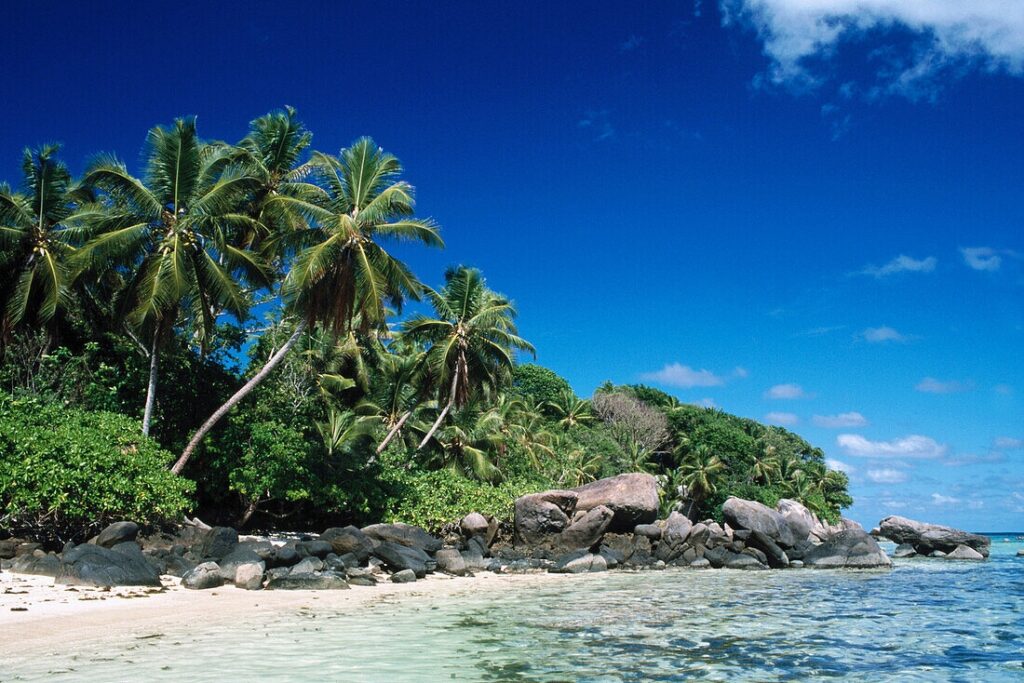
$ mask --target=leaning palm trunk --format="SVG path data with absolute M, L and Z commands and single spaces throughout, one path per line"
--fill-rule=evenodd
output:
M 451 389 L 450 397 L 448 402 L 426 435 L 417 448 L 418 451 L 423 448 L 430 440 L 454 405 L 456 397 L 456 390 L 458 382 L 458 370 L 454 374 Z
M 180 474 L 196 448 L 205 436 L 221 418 L 243 399 L 269 375 L 296 343 L 308 325 L 306 320 L 301 320 L 297 325 L 292 335 L 281 349 L 270 356 L 261 370 L 247 382 L 226 402 L 199 428 L 171 469 L 174 474 Z
M 158 372 L 158 352 L 159 328 L 154 332 L 154 336 L 149 356 L 150 364 L 148 388 L 142 425 L 142 432 L 143 436 L 149 436 L 151 422 L 156 399 Z
M 412 409 L 403 414 L 399 420 L 391 429 L 383 441 L 379 445 L 376 450 L 376 454 L 378 455 L 383 452 L 389 443 L 399 434 L 401 429 L 405 423 L 412 414 Z

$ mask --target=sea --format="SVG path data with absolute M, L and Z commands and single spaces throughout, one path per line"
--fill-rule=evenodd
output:
M 206 628 L 200 625 L 162 637 L 80 652 L 70 645 L 58 656 L 13 663 L 0 672 L 0 681 L 411 681 L 825 681 L 1024 681 L 1024 557 L 1017 557 L 1024 532 L 993 534 L 991 559 L 982 563 L 920 559 L 895 560 L 892 571 L 818 570 L 741 571 L 669 569 L 662 571 L 612 572 L 488 589 L 469 581 L 465 592 L 446 596 L 407 596 L 368 604 L 355 614 L 310 610 L 270 613 L 257 622 Z

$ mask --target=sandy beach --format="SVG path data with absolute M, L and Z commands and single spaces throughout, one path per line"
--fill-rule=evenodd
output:
M 374 587 L 353 586 L 350 590 L 304 591 L 247 591 L 228 585 L 212 590 L 198 591 L 181 588 L 179 578 L 163 576 L 164 587 L 127 587 L 101 588 L 55 585 L 52 578 L 6 572 L 0 573 L 0 670 L 6 658 L 44 655 L 61 650 L 71 641 L 79 648 L 112 640 L 142 639 L 167 630 L 183 629 L 194 623 L 210 626 L 225 622 L 250 620 L 285 611 L 352 612 L 370 604 L 399 600 L 433 600 L 485 589 L 492 590 L 537 583 L 570 580 L 569 576 L 553 574 L 501 575 L 482 573 L 473 577 L 455 577 L 433 574 L 414 583 L 400 584 L 384 582 Z

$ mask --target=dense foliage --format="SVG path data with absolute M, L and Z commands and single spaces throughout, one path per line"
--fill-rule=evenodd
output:
M 463 265 L 449 270 L 436 290 L 424 284 L 386 248 L 397 242 L 442 247 L 438 225 L 415 215 L 414 193 L 398 160 L 364 137 L 334 155 L 312 150 L 312 137 L 290 108 L 257 118 L 238 144 L 202 141 L 192 118 L 151 129 L 139 178 L 114 156 L 99 156 L 76 181 L 53 146 L 25 151 L 21 189 L 0 185 L 0 382 L 3 416 L 0 527 L 24 524 L 69 528 L 125 515 L 141 520 L 173 517 L 189 507 L 209 521 L 262 526 L 374 521 L 395 518 L 435 528 L 472 509 L 507 517 L 517 494 L 548 487 L 570 487 L 625 471 L 648 471 L 663 482 L 664 505 L 697 517 L 715 515 L 724 496 L 736 494 L 773 504 L 781 496 L 795 497 L 830 520 L 848 503 L 845 475 L 827 470 L 821 451 L 785 430 L 686 404 L 652 387 L 602 385 L 592 398 L 577 396 L 566 380 L 540 365 L 519 362 L 534 347 L 519 335 L 513 301 L 490 288 L 481 271 Z M 414 315 L 401 318 L 402 305 L 410 299 L 427 303 Z

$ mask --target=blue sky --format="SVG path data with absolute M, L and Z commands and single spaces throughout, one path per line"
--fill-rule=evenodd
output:
M 1024 201 L 1024 15 L 1019 0 L 975 0 L 957 7 L 941 0 L 682 0 L 620 3 L 489 3 L 323 2 L 295 11 L 280 3 L 180 2 L 149 6 L 11 2 L 5 7 L 9 36 L 0 45 L 2 115 L 0 177 L 15 180 L 22 147 L 57 140 L 75 171 L 96 151 L 114 151 L 136 166 L 146 128 L 194 113 L 205 137 L 238 140 L 250 118 L 285 104 L 296 106 L 320 149 L 333 152 L 365 133 L 403 160 L 423 213 L 440 222 L 448 247 L 442 252 L 398 249 L 425 281 L 438 285 L 445 266 L 462 262 L 482 268 L 492 286 L 517 300 L 522 333 L 538 347 L 539 359 L 587 395 L 602 381 L 651 383 L 690 401 L 785 425 L 808 438 L 850 473 L 856 504 L 848 514 L 868 526 L 890 513 L 983 530 L 1024 529 Z

